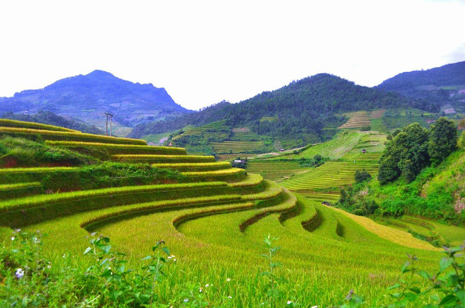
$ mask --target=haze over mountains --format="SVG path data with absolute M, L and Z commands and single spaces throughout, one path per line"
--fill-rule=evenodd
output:
M 411 107 L 427 111 L 438 112 L 442 109 L 452 107 L 459 111 L 465 110 L 465 61 L 427 70 L 401 73 L 385 81 L 376 87 L 370 88 L 356 85 L 352 82 L 329 74 L 320 74 L 302 79 L 276 90 L 262 93 L 236 104 L 223 102 L 207 108 L 199 112 L 193 112 L 175 103 L 164 88 L 157 88 L 150 84 L 141 84 L 123 80 L 107 72 L 96 70 L 91 73 L 62 79 L 42 89 L 21 91 L 10 98 L 0 98 L 0 115 L 6 112 L 11 112 L 27 114 L 36 113 L 40 110 L 50 111 L 62 116 L 77 119 L 101 128 L 105 126 L 104 112 L 110 112 L 115 115 L 114 120 L 120 125 L 126 127 L 135 127 L 130 136 L 139 138 L 149 134 L 172 132 L 188 125 L 199 126 L 222 120 L 232 128 L 247 126 L 252 131 L 261 135 L 285 137 L 292 136 L 305 142 L 313 142 L 332 135 L 331 130 L 336 128 L 346 119 L 340 114 L 352 111 Z
M 377 88 L 389 91 L 395 91 L 403 95 L 417 99 L 421 99 L 433 102 L 438 102 L 442 105 L 451 103 L 460 108 L 465 104 L 465 73 L 465 61 L 426 70 L 401 73 L 381 83 Z
M 125 126 L 131 126 L 148 121 L 161 120 L 192 112 L 176 104 L 164 88 L 157 88 L 150 84 L 133 83 L 116 77 L 110 73 L 98 69 L 86 75 L 80 75 L 59 80 L 43 89 L 22 91 L 9 98 L 0 98 L 0 115 L 5 112 L 35 113 L 41 110 L 51 111 L 59 115 L 77 118 L 88 123 L 101 127 L 105 125 L 105 112 L 113 113 L 115 121 Z

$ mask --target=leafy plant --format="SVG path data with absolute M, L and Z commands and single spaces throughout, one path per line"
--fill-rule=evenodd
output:
M 268 282 L 268 286 L 267 295 L 270 301 L 270 307 L 275 307 L 276 303 L 276 299 L 279 295 L 279 291 L 276 287 L 276 283 L 282 280 L 275 274 L 276 268 L 281 267 L 281 263 L 274 261 L 274 258 L 281 247 L 274 246 L 274 242 L 279 238 L 268 236 L 265 237 L 264 241 L 266 245 L 267 253 L 260 255 L 266 259 L 268 267 L 267 271 L 261 273 L 261 275 L 267 278 Z
M 441 259 L 439 265 L 439 270 L 435 273 L 429 273 L 423 270 L 418 270 L 416 263 L 419 260 L 414 255 L 408 255 L 409 259 L 403 266 L 401 270 L 402 274 L 410 275 L 407 279 L 399 279 L 398 283 L 390 287 L 391 293 L 388 294 L 395 300 L 392 304 L 387 306 L 391 308 L 404 307 L 410 303 L 415 303 L 416 308 L 421 304 L 418 302 L 425 298 L 429 298 L 430 303 L 422 304 L 422 307 L 428 308 L 439 307 L 465 307 L 465 246 L 451 248 L 444 247 L 446 256 Z M 392 290 L 397 291 L 392 294 Z

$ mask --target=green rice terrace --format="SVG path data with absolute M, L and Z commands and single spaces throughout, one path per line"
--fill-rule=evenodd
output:
M 364 307 L 380 307 L 393 302 L 396 289 L 386 290 L 400 280 L 402 264 L 409 260 L 428 272 L 436 272 L 443 253 L 427 241 L 415 237 L 413 233 L 446 238 L 455 245 L 465 239 L 464 229 L 440 224 L 416 217 L 406 217 L 377 222 L 321 203 L 338 201 L 339 186 L 353 183 L 355 170 L 365 169 L 372 175 L 376 174 L 385 136 L 374 133 L 350 132 L 324 144 L 314 146 L 287 158 L 297 159 L 317 153 L 333 159 L 316 168 L 299 166 L 296 161 L 258 160 L 251 163 L 256 173 L 233 167 L 227 162 L 217 162 L 213 156 L 189 155 L 184 148 L 146 145 L 144 140 L 92 135 L 51 126 L 0 119 L 0 234 L 3 239 L 0 268 L 0 307 L 341 307 L 355 307 L 364 299 Z M 436 302 L 435 298 L 420 295 L 421 305 Z M 417 302 L 405 301 L 406 307 L 419 307 Z M 415 279 L 414 285 L 425 286 Z M 281 180 L 280 184 L 268 179 Z

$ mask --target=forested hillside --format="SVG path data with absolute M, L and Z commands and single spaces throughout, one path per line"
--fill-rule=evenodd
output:
M 225 102 L 209 107 L 197 113 L 184 115 L 174 120 L 142 124 L 135 127 L 130 136 L 136 138 L 146 135 L 178 130 L 188 125 L 200 126 L 220 120 L 225 120 L 225 124 L 233 128 L 246 127 L 256 134 L 279 138 L 300 140 L 301 144 L 319 141 L 334 134 L 336 128 L 347 119 L 340 114 L 345 112 L 361 110 L 371 110 L 379 108 L 391 108 L 410 107 L 435 109 L 435 106 L 425 106 L 412 99 L 406 98 L 398 94 L 356 85 L 352 82 L 329 74 L 320 74 L 291 83 L 275 91 L 264 92 L 254 97 L 236 104 L 232 104 Z
M 405 72 L 384 81 L 377 88 L 389 91 L 395 91 L 407 96 L 442 105 L 450 102 L 462 104 L 463 106 L 464 102 L 459 100 L 465 98 L 465 61 L 426 70 Z

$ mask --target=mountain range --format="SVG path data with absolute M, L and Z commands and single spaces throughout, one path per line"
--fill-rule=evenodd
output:
M 0 116 L 7 112 L 33 114 L 39 111 L 49 111 L 68 118 L 72 118 L 105 129 L 105 112 L 113 113 L 116 124 L 124 128 L 134 127 L 129 136 L 139 138 L 147 135 L 173 132 L 188 126 L 198 127 L 220 121 L 230 129 L 245 127 L 255 134 L 273 138 L 301 140 L 300 143 L 321 141 L 333 135 L 338 126 L 348 119 L 343 113 L 362 110 L 402 108 L 413 108 L 436 113 L 441 112 L 465 112 L 465 61 L 427 70 L 401 73 L 372 88 L 364 87 L 339 77 L 327 74 L 320 74 L 295 81 L 277 90 L 264 92 L 235 104 L 222 102 L 204 109 L 199 112 L 193 112 L 176 104 L 164 88 L 157 88 L 151 84 L 140 84 L 120 79 L 107 72 L 96 70 L 86 75 L 80 75 L 59 80 L 43 89 L 22 91 L 9 98 L 0 98 Z M 127 129 L 122 135 L 126 135 L 131 129 Z
M 193 146 L 205 149 L 212 142 L 220 142 L 232 139 L 234 130 L 244 129 L 256 135 L 253 140 L 261 140 L 260 136 L 265 136 L 272 142 L 279 140 L 285 149 L 323 141 L 333 136 L 337 131 L 339 126 L 347 120 L 343 113 L 364 110 L 372 110 L 386 108 L 407 108 L 411 107 L 434 111 L 440 110 L 435 104 L 421 102 L 397 93 L 357 85 L 352 82 L 330 74 L 319 74 L 293 82 L 279 89 L 269 92 L 264 92 L 244 101 L 234 104 L 223 102 L 196 113 L 186 114 L 174 120 L 140 124 L 135 127 L 129 136 L 138 138 L 151 134 L 157 134 L 179 130 L 189 126 L 204 126 L 221 120 L 221 125 L 211 125 L 195 133 L 188 131 L 173 139 L 173 144 L 193 149 Z
M 465 77 L 465 61 L 449 64 L 439 67 L 426 70 L 407 72 L 401 73 L 391 78 L 386 80 L 376 87 L 388 91 L 394 91 L 406 96 L 417 99 L 421 99 L 433 102 L 437 102 L 442 105 L 451 103 L 456 105 L 459 108 L 465 106 Z

